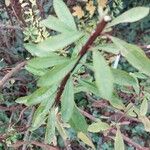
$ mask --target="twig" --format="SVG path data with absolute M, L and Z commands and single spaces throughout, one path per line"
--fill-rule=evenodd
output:
M 18 148 L 24 144 L 32 144 L 47 150 L 59 150 L 59 148 L 57 147 L 51 146 L 47 144 L 42 143 L 35 141 L 30 141 L 32 142 L 26 141 L 20 141 L 16 142 L 16 143 L 11 145 L 11 146 L 9 147 Z
M 86 117 L 93 121 L 97 121 L 97 118 L 96 118 L 85 111 L 84 111 L 80 109 L 78 110 Z
M 95 30 L 89 38 L 85 45 L 83 46 L 78 55 L 79 57 L 77 61 L 73 67 L 62 80 L 60 84 L 60 87 L 58 88 L 55 100 L 55 105 L 58 105 L 60 101 L 62 93 L 63 93 L 65 86 L 70 76 L 75 69 L 79 63 L 80 61 L 88 51 L 89 50 L 91 46 L 99 35 L 102 33 L 105 27 L 108 22 L 109 20 L 110 22 L 110 18 L 109 16 L 105 16 L 100 22 L 97 26 Z
M 22 28 L 18 26 L 14 26 L 10 25 L 0 24 L 0 29 L 11 29 L 16 30 L 14 29 L 21 30 L 22 30 Z
M 140 48 L 145 49 L 150 49 L 150 45 L 138 45 Z
M 100 102 L 102 101 L 97 101 L 93 103 L 92 106 L 97 108 L 106 107 L 112 110 L 117 111 L 117 112 L 116 113 L 121 115 L 122 116 L 126 115 L 121 111 L 117 109 L 117 110 L 115 108 L 111 107 L 107 104 L 105 103 Z M 139 119 L 130 117 L 131 116 L 124 116 L 126 117 L 130 120 L 137 122 L 141 122 Z
M 144 147 L 141 146 L 133 141 L 129 138 L 122 134 L 123 139 L 129 144 L 136 148 L 138 150 L 150 150 L 150 148 Z M 110 131 L 112 132 L 112 133 L 116 135 L 116 130 L 115 129 Z
M 18 106 L 9 106 L 11 107 L 0 106 L 0 111 L 14 111 L 19 110 L 25 108 L 21 105 L 16 105 Z
M 12 25 L 13 25 L 13 20 L 9 12 L 8 8 L 5 3 L 3 4 L 9 18 Z
M 150 150 L 150 148 L 140 146 L 140 145 L 136 143 L 126 136 L 122 134 L 123 139 L 129 144 L 136 148 L 138 150 Z M 79 111 L 86 117 L 93 121 L 96 121 L 98 119 L 94 117 L 90 114 L 82 110 Z M 110 131 L 114 134 L 116 134 L 116 130 L 114 129 L 110 129 Z
M 28 108 L 29 107 L 25 107 L 24 110 L 23 108 L 19 115 L 19 118 L 17 120 L 12 126 L 15 126 L 22 118 L 24 113 Z
M 32 109 L 28 119 L 27 126 L 30 126 L 32 121 L 33 116 L 35 109 L 35 107 L 32 107 Z M 29 129 L 25 132 L 24 136 L 23 141 L 28 141 L 29 133 Z M 27 144 L 23 144 L 22 150 L 26 150 L 26 148 Z
M 141 122 L 139 119 L 130 117 L 131 116 L 125 116 L 125 115 L 124 112 L 121 111 L 115 108 L 110 106 L 108 103 L 109 102 L 103 102 L 102 100 L 98 100 L 89 95 L 87 95 L 87 97 L 92 103 L 93 101 L 92 106 L 92 107 L 99 108 L 103 107 L 102 108 L 106 107 L 116 112 L 116 113 L 122 115 L 120 116 L 124 116 L 128 118 L 130 120 L 137 122 Z
M 6 83 L 9 78 L 10 78 L 16 73 L 20 70 L 23 68 L 21 67 L 24 67 L 26 63 L 26 61 L 24 61 L 20 63 L 8 73 L 4 76 L 0 82 L 0 88 L 2 88 L 5 83 Z

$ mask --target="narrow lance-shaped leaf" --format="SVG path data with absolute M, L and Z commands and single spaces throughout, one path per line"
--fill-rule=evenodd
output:
M 111 39 L 118 48 L 120 48 L 121 53 L 127 60 L 131 65 L 143 73 L 144 73 L 149 76 L 150 76 L 150 60 L 149 60 L 141 49 L 135 45 L 129 44 L 124 41 L 121 40 L 115 37 L 110 36 L 112 37 L 110 37 Z
M 42 50 L 41 51 L 41 52 L 48 54 L 53 51 L 54 51 L 64 48 L 69 45 L 76 41 L 77 40 L 84 35 L 83 34 L 82 32 L 74 31 L 70 31 L 72 32 L 67 32 L 57 35 L 50 37 L 45 40 L 37 45 L 38 49 Z
M 83 132 L 79 132 L 77 135 L 80 140 L 81 140 L 86 144 L 91 147 L 93 147 L 91 148 L 95 150 L 95 147 L 93 143 L 89 137 L 85 134 Z
M 21 103 L 26 105 L 29 106 L 38 104 L 43 101 L 47 101 L 51 96 L 51 95 L 55 93 L 57 89 L 57 85 L 53 85 L 55 86 L 47 87 L 42 87 L 38 89 L 31 94 L 27 96 L 21 97 L 16 100 L 17 103 Z
M 56 14 L 60 20 L 66 24 L 67 25 L 74 30 L 78 30 L 76 29 L 76 25 L 74 19 L 67 6 L 63 1 L 64 0 L 54 0 L 53 3 L 54 9 L 56 13 Z
M 76 106 L 75 105 L 72 116 L 69 121 L 69 123 L 73 129 L 74 129 L 78 132 L 81 132 L 79 131 L 86 133 L 87 131 L 88 126 L 85 119 Z
M 68 137 L 68 136 L 64 127 L 63 128 L 63 124 L 60 122 L 58 116 L 56 119 L 56 127 L 63 140 L 66 141 Z
M 91 82 L 84 80 L 79 79 L 78 81 L 79 85 L 75 88 L 75 92 L 78 92 L 76 93 L 81 92 L 89 92 L 94 94 L 98 96 L 99 94 L 98 88 L 97 87 L 95 83 L 93 82 Z
M 115 150 L 124 150 L 125 148 L 124 147 L 124 143 L 122 135 L 119 128 L 118 126 L 115 139 L 115 143 L 114 144 Z
M 135 72 L 130 74 L 132 75 L 136 78 L 141 79 L 147 79 L 147 76 L 140 72 Z
M 55 110 L 56 109 L 52 108 L 49 114 L 47 121 L 46 131 L 45 136 L 45 143 L 50 144 L 51 144 L 51 143 L 55 136 L 55 132 L 56 120 Z
M 42 42 L 38 44 L 33 44 L 31 43 L 23 45 L 25 46 L 25 47 L 32 55 L 40 57 L 46 57 L 52 54 L 51 53 L 51 52 L 56 51 L 60 49 L 64 48 L 69 45 L 76 41 L 77 40 L 84 35 L 83 34 L 82 32 L 72 31 L 74 32 L 70 31 L 72 32 L 68 32 L 53 36 L 48 38 Z
M 130 77 L 131 76 L 135 79 L 136 83 L 137 84 L 133 84 L 133 87 L 137 95 L 139 94 L 140 90 L 139 82 L 137 77 L 134 73 L 130 73 Z
M 30 97 L 30 95 L 26 96 L 20 97 L 14 101 L 17 103 L 22 104 L 28 105 L 27 104 L 27 102 Z
M 94 82 L 90 82 L 85 80 L 79 80 L 79 86 L 76 87 L 75 90 L 76 93 L 81 92 L 89 92 L 95 94 L 97 96 L 99 96 L 99 93 L 98 88 L 97 88 L 95 83 Z M 119 109 L 123 110 L 125 107 L 123 103 L 121 98 L 119 98 L 115 92 L 113 92 L 112 97 L 109 99 L 105 99 L 108 100 L 111 105 L 116 108 Z
M 45 57 L 37 57 L 32 59 L 28 61 L 27 66 L 33 67 L 37 69 L 43 69 L 48 68 L 53 66 L 62 64 L 66 62 L 69 62 L 69 59 L 65 57 L 57 55 L 58 54 L 53 53 L 51 56 Z
M 28 43 L 29 44 L 24 44 L 24 46 L 28 52 L 30 52 L 32 55 L 33 56 L 43 57 L 48 56 L 48 53 L 45 53 L 42 49 L 38 47 L 38 44 Z
M 48 110 L 45 110 L 45 106 L 40 105 L 36 110 L 33 116 L 32 122 L 30 130 L 33 131 L 37 129 L 43 124 L 45 123 L 47 112 L 48 114 Z
M 43 76 L 39 79 L 38 84 L 40 86 L 49 86 L 55 83 L 57 83 L 62 79 L 64 78 L 67 73 L 71 70 L 73 66 L 76 61 L 77 60 L 72 60 L 68 63 L 65 63 L 54 67 L 54 68 L 49 71 Z
M 122 70 L 116 69 L 111 68 L 112 73 L 114 78 L 114 83 L 125 86 L 132 86 L 137 85 L 136 80 L 128 73 Z
M 54 85 L 50 87 L 42 87 L 37 90 L 32 94 L 31 95 L 29 99 L 27 100 L 27 104 L 31 106 L 32 105 L 38 104 L 38 103 L 46 101 L 47 103 L 47 101 L 51 102 L 50 98 L 54 95 L 56 91 L 58 86 L 56 85 L 58 84 Z
M 68 122 L 72 115 L 74 107 L 74 93 L 72 79 L 70 78 L 67 82 L 67 83 L 64 90 L 61 100 L 61 112 L 63 120 L 63 121 Z M 69 108 L 68 106 L 69 103 Z
M 141 105 L 140 108 L 140 114 L 141 116 L 145 116 L 148 110 L 148 102 L 146 98 L 143 99 L 145 100 L 143 100 Z
M 51 96 L 49 95 L 50 93 L 48 89 L 49 88 L 43 87 L 36 90 L 36 91 L 31 94 L 29 99 L 27 100 L 27 104 L 30 105 L 34 105 L 39 103 L 43 100 L 47 99 L 47 98 Z
M 110 69 L 103 56 L 97 51 L 93 51 L 93 60 L 94 72 L 97 86 L 99 90 L 99 92 L 101 97 L 109 100 L 110 98 L 111 100 L 113 89 L 113 77 Z
M 57 18 L 51 15 L 49 15 L 48 18 L 42 21 L 41 22 L 42 25 L 46 26 L 46 27 L 56 31 L 64 33 L 62 32 L 69 32 L 73 30 L 72 28 L 71 28 L 66 24 Z
M 49 99 L 43 100 L 39 106 L 36 110 L 34 114 L 31 126 L 31 129 L 32 131 L 37 129 L 38 128 L 43 124 L 44 124 L 46 119 L 48 118 L 46 117 L 54 102 L 55 94 L 54 92 L 53 96 L 52 94 Z
M 110 53 L 117 54 L 115 55 L 119 54 L 120 50 L 117 48 L 115 44 L 110 44 L 106 43 L 108 44 L 100 44 L 93 48 L 91 49 L 94 50 L 100 50 Z
M 109 23 L 107 27 L 109 27 L 122 23 L 130 23 L 135 22 L 145 17 L 149 14 L 149 8 L 147 7 L 137 7 L 133 8 L 125 12 L 119 16 L 117 17 L 113 20 L 111 21 L 113 22 Z
M 107 123 L 99 121 L 95 123 L 91 123 L 93 124 L 89 125 L 88 130 L 89 132 L 96 133 L 107 130 L 111 127 L 107 124 Z
M 149 132 L 150 132 L 150 121 L 148 117 L 144 116 L 140 116 L 139 118 L 142 122 L 146 131 Z
M 31 66 L 25 66 L 25 69 L 34 75 L 38 76 L 42 76 L 47 73 L 47 70 L 43 69 L 38 69 Z
M 137 82 L 136 79 L 131 75 L 133 74 L 130 75 L 129 73 L 119 69 L 115 69 L 110 67 L 110 69 L 112 73 L 114 81 L 112 81 L 116 84 L 118 84 L 124 86 L 137 86 Z M 92 65 L 90 64 L 84 64 L 92 71 L 94 71 L 94 69 Z M 78 82 L 81 83 L 81 81 Z
M 123 110 L 124 110 L 125 107 L 123 103 L 121 97 L 120 99 L 116 93 L 113 93 L 113 94 L 110 100 L 109 101 L 112 106 L 118 109 Z
M 134 117 L 138 117 L 136 116 L 140 114 L 140 113 L 139 109 L 135 106 L 134 105 L 133 103 L 129 103 L 124 110 L 125 111 L 127 115 Z

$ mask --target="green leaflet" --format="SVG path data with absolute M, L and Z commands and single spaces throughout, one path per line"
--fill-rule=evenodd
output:
M 112 81 L 116 84 L 118 84 L 124 86 L 135 86 L 133 87 L 138 86 L 138 84 L 136 80 L 132 75 L 131 73 L 131 75 L 128 73 L 124 71 L 119 69 L 115 69 L 110 67 L 110 69 L 112 73 L 114 81 Z M 90 70 L 94 71 L 94 69 L 92 65 L 90 64 L 85 64 Z M 96 95 L 98 94 L 93 93 Z M 89 84 L 91 84 L 90 82 Z
M 126 112 L 128 112 L 126 114 L 133 117 L 137 117 L 137 114 L 139 117 L 140 112 L 138 108 L 136 106 L 135 107 L 133 103 L 129 103 L 124 110 Z
M 24 44 L 25 49 L 33 55 L 31 56 L 34 56 L 45 57 L 49 55 L 49 54 L 44 52 L 43 50 L 38 47 L 38 44 L 37 44 L 27 43 L 29 44 Z
M 55 132 L 56 120 L 55 110 L 56 109 L 52 108 L 48 116 L 46 129 L 45 138 L 45 143 L 50 144 L 51 144 L 51 143 L 55 136 Z
M 141 104 L 140 109 L 140 114 L 141 116 L 145 116 L 147 114 L 148 108 L 148 102 L 146 98 L 144 98 Z
M 16 100 L 17 103 L 22 103 L 28 106 L 34 105 L 38 104 L 43 101 L 47 101 L 50 97 L 50 96 L 56 92 L 57 88 L 57 86 L 50 86 L 52 87 L 47 88 L 49 87 L 42 87 L 38 89 L 30 95 L 29 96 L 21 97 Z
M 150 132 L 150 121 L 148 117 L 144 116 L 140 116 L 139 118 L 142 122 L 146 131 L 149 132 Z
M 138 47 L 134 45 L 126 43 L 126 42 L 119 39 L 115 37 L 110 36 L 112 37 L 110 37 L 111 39 L 118 48 L 120 48 L 121 52 L 121 53 L 127 60 L 127 61 L 137 69 L 143 73 L 144 73 L 149 76 L 150 76 L 150 61 L 146 56 L 142 50 Z
M 63 121 L 68 122 L 70 119 L 72 115 L 74 107 L 74 93 L 72 79 L 70 79 L 68 80 L 63 93 L 61 100 L 61 112 Z M 69 108 L 68 106 L 69 103 Z
M 77 30 L 75 22 L 73 17 L 65 3 L 64 4 L 63 0 L 53 0 L 53 3 L 54 9 L 56 13 L 56 14 L 60 20 L 70 27 L 71 29 L 76 30 Z
M 136 94 L 139 94 L 140 90 L 139 82 L 137 77 L 134 73 L 130 73 L 131 76 L 135 79 L 136 83 L 137 84 L 133 84 L 133 88 L 134 88 Z
M 76 61 L 75 59 L 73 60 L 72 60 L 68 63 L 69 62 L 56 66 L 49 71 L 43 76 L 39 79 L 38 84 L 40 86 L 50 86 L 55 83 L 55 84 L 59 82 L 59 81 L 65 77 L 66 74 L 67 76 L 67 73 L 71 70 L 74 65 Z
M 107 27 L 111 27 L 118 24 L 123 23 L 130 23 L 135 22 L 145 17 L 149 14 L 149 8 L 147 7 L 137 7 L 133 8 L 125 12 L 119 16 L 117 17 L 109 23 Z
M 128 73 L 122 70 L 116 69 L 111 68 L 112 73 L 114 78 L 114 83 L 125 86 L 132 86 L 137 85 L 137 83 L 135 79 Z
M 27 66 L 33 67 L 39 69 L 43 69 L 48 68 L 53 66 L 62 64 L 66 62 L 67 62 L 71 61 L 67 58 L 62 56 L 56 55 L 58 54 L 53 53 L 51 56 L 47 57 L 37 57 L 32 59 L 28 61 Z
M 50 97 L 55 93 L 57 89 L 57 85 L 52 85 L 54 86 L 49 87 L 49 89 L 46 87 L 42 87 L 35 91 L 27 101 L 27 104 L 30 105 L 34 105 L 40 103 L 40 102 L 49 100 Z
M 79 80 L 79 84 L 75 89 L 75 93 L 82 92 L 82 91 L 85 92 L 89 92 L 95 94 L 96 96 L 100 96 L 101 98 L 101 95 L 99 93 L 98 88 L 97 88 L 95 83 L 94 82 L 90 82 L 85 80 Z M 113 92 L 111 97 L 110 99 L 106 99 L 112 106 L 118 109 L 119 109 L 123 110 L 125 107 L 123 103 L 122 102 L 121 98 L 119 98 L 115 92 Z
M 74 129 L 78 132 L 81 132 L 79 131 L 86 133 L 87 131 L 88 126 L 85 119 L 82 114 L 81 114 L 76 106 L 75 105 L 72 116 L 69 121 L 69 123 L 73 129 Z
M 56 51 L 60 49 L 64 48 L 69 45 L 71 44 L 83 36 L 83 33 L 81 32 L 76 31 L 76 32 L 74 31 L 70 31 L 72 32 L 68 32 L 53 36 L 48 38 L 42 42 L 37 45 L 38 49 L 41 49 L 41 52 L 48 54 L 53 51 Z
M 103 56 L 97 51 L 93 51 L 93 64 L 95 77 L 96 81 L 96 84 L 97 86 L 101 97 L 109 100 L 110 98 L 111 100 L 113 89 L 113 77 L 110 69 Z
M 16 103 L 24 104 L 27 105 L 27 101 L 30 97 L 30 95 L 22 97 L 21 97 L 15 100 Z
M 42 21 L 41 22 L 42 25 L 46 26 L 46 27 L 51 29 L 62 33 L 65 32 L 70 32 L 74 29 L 71 28 L 66 24 L 57 18 L 51 15 L 49 15 L 48 18 Z
M 54 102 L 55 94 L 54 94 L 50 96 L 50 98 L 44 101 L 42 101 L 38 108 L 36 110 L 33 116 L 32 124 L 31 125 L 31 129 L 30 129 L 31 131 L 35 130 L 41 126 L 41 125 L 45 123 L 45 120 L 48 118 L 46 117 Z
M 46 99 L 50 97 L 50 90 L 49 92 L 48 88 L 47 88 L 43 87 L 45 88 L 40 88 L 38 89 L 30 95 L 30 98 L 28 99 L 26 104 L 30 106 L 31 105 L 35 105 Z
M 110 100 L 109 101 L 112 106 L 118 109 L 123 110 L 124 110 L 125 107 L 123 103 L 121 97 L 120 99 L 116 93 L 113 93 L 113 94 Z
M 56 127 L 59 133 L 65 142 L 67 140 L 68 136 L 64 127 L 63 126 L 63 125 L 59 120 L 57 116 L 56 121 Z
M 132 75 L 136 78 L 141 79 L 147 79 L 147 76 L 139 72 L 135 72 L 130 75 Z
M 92 48 L 92 50 L 100 50 L 110 53 L 117 54 L 115 55 L 119 54 L 120 50 L 117 48 L 115 44 L 101 44 L 99 45 L 95 46 L 97 47 Z
M 33 131 L 37 129 L 43 124 L 45 123 L 47 112 L 48 114 L 48 110 L 45 110 L 45 106 L 41 106 L 41 104 L 36 110 L 33 116 L 33 118 L 30 130 Z
M 25 44 L 25 48 L 34 56 L 42 57 L 46 57 L 52 54 L 50 53 L 54 51 L 59 51 L 57 50 L 64 48 L 69 45 L 71 44 L 83 36 L 83 33 L 82 32 L 74 31 L 70 31 L 72 32 L 68 32 L 53 36 L 48 38 L 42 42 L 38 44 L 34 44 L 28 43 L 30 44 Z
M 47 70 L 43 69 L 38 69 L 31 66 L 25 66 L 25 69 L 34 75 L 39 76 L 43 76 L 46 72 L 47 74 Z
M 90 146 L 90 148 L 91 146 L 93 150 L 95 150 L 95 147 L 93 143 L 89 137 L 85 134 L 82 132 L 78 132 L 77 137 L 86 144 Z
M 80 78 L 78 82 L 79 82 L 79 84 L 76 88 L 75 86 L 75 93 L 82 92 L 82 91 L 86 92 L 90 92 L 98 96 L 99 94 L 99 92 L 97 88 L 95 83 L 94 82 L 90 82 L 86 80 L 82 80 Z
M 88 130 L 89 132 L 96 133 L 107 130 L 111 127 L 107 124 L 107 123 L 99 121 L 95 123 L 91 123 L 93 124 L 89 125 Z
M 124 144 L 123 138 L 119 128 L 118 126 L 117 130 L 115 140 L 114 146 L 115 150 L 124 150 L 125 149 Z

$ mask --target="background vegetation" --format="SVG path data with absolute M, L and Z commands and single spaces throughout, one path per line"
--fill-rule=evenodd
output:
M 110 149 L 124 149 L 131 150 L 135 149 L 150 150 L 150 77 L 150 63 L 149 59 L 150 49 L 150 17 L 149 13 L 144 14 L 150 6 L 149 0 L 126 0 L 70 0 L 66 1 L 56 0 L 23 0 L 0 0 L 0 91 L 0 149 L 4 150 L 7 149 L 32 149 L 36 150 L 43 149 L 70 149 L 74 150 L 79 149 L 101 149 L 105 150 Z M 88 45 L 91 49 L 85 55 L 78 64 L 75 70 L 71 70 L 71 77 L 67 79 L 62 91 L 60 82 L 76 63 L 78 52 L 82 57 L 81 49 L 91 35 L 95 30 L 100 19 L 102 19 L 104 14 L 109 14 L 112 20 L 126 11 L 142 5 L 143 11 L 137 8 L 138 11 L 131 12 L 124 19 L 132 18 L 133 14 L 135 18 L 140 14 L 144 16 L 134 21 L 126 21 L 113 27 L 104 31 L 105 35 L 96 39 L 93 45 Z M 125 52 L 131 49 L 131 54 Z M 110 67 L 113 74 L 113 79 L 110 72 Z M 111 92 L 115 93 L 111 99 Z M 69 10 L 72 15 L 68 16 Z M 60 99 L 58 93 L 62 94 Z M 131 44 L 124 43 L 123 40 Z M 119 73 L 115 70 L 119 68 Z M 48 50 L 55 51 L 50 53 Z M 115 82 L 112 84 L 111 79 Z

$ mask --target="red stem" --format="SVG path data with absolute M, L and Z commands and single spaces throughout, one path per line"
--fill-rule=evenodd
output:
M 104 29 L 106 25 L 109 20 L 104 18 L 100 23 L 99 22 L 95 30 L 91 35 L 84 46 L 83 46 L 78 55 L 79 57 L 77 61 L 73 67 L 62 80 L 60 84 L 60 86 L 57 91 L 57 94 L 55 100 L 55 105 L 58 105 L 61 99 L 61 96 L 64 90 L 66 84 L 71 74 L 75 69 L 77 65 L 78 65 L 80 61 L 83 57 L 88 51 L 91 46 L 99 35 L 101 34 Z

